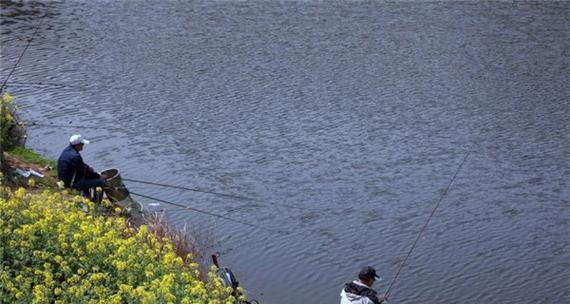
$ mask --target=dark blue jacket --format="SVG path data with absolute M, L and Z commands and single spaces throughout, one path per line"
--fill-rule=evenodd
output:
M 65 187 L 73 187 L 76 181 L 86 178 L 97 178 L 101 176 L 97 173 L 90 167 L 85 164 L 79 152 L 76 151 L 72 146 L 68 146 L 68 147 L 64 149 L 59 158 L 57 164 L 58 178 L 64 182 Z

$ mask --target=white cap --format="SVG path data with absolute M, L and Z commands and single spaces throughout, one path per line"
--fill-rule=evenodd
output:
M 70 137 L 69 141 L 71 145 L 84 144 L 89 144 L 90 142 L 90 141 L 85 139 L 81 136 L 82 135 L 76 134 Z

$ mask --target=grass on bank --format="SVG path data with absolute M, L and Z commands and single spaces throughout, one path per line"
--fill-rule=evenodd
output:
M 27 162 L 35 164 L 44 167 L 48 166 L 55 170 L 56 168 L 56 161 L 48 159 L 29 149 L 19 145 L 15 145 L 5 151 Z

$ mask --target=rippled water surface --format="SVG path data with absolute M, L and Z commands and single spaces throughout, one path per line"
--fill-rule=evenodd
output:
M 251 197 L 253 201 L 126 183 L 131 190 L 203 209 L 264 228 L 256 228 L 163 205 L 172 221 L 211 233 L 225 265 L 231 267 L 251 296 L 266 304 L 338 303 L 342 284 L 352 279 L 361 265 L 373 264 L 385 278 L 377 288 L 385 290 L 426 219 L 466 155 L 467 160 L 393 289 L 392 303 L 569 303 L 570 275 L 570 201 L 569 2 L 333 2 L 97 1 L 2 1 L 1 40 L 1 80 L 7 76 L 41 19 L 39 31 L 8 84 L 28 122 L 92 127 L 29 127 L 28 146 L 56 159 L 71 133 L 79 132 L 93 141 L 84 152 L 85 160 L 96 168 L 119 167 L 123 176 Z

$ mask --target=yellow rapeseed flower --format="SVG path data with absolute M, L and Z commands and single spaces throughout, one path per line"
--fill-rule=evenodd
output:
M 0 303 L 20 302 L 51 303 L 129 303 L 133 302 L 146 303 L 227 303 L 233 299 L 213 273 L 208 274 L 212 279 L 206 282 L 198 280 L 198 266 L 189 254 L 186 258 L 189 264 L 184 266 L 182 258 L 176 254 L 168 239 L 157 240 L 145 225 L 136 231 L 127 225 L 123 217 L 106 217 L 96 212 L 92 203 L 81 198 L 49 190 L 38 193 L 21 188 L 15 191 L 7 189 L 0 201 L 0 237 L 6 240 L 1 254 L 12 259 L 10 265 L 0 269 L 0 283 L 5 291 L 0 294 Z M 90 207 L 86 214 L 81 208 L 82 203 Z M 162 247 L 161 242 L 168 244 Z
M 9 103 L 13 100 L 13 96 L 9 93 L 7 92 L 6 91 L 2 97 L 3 101 L 7 103 Z

